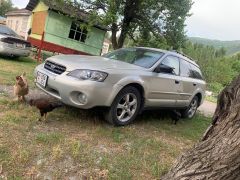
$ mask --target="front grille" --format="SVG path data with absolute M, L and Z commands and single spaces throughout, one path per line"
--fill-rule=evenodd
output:
M 44 68 L 56 74 L 60 74 L 59 75 L 65 72 L 66 71 L 66 67 L 52 62 L 50 61 L 46 61 L 45 66 L 44 64 Z

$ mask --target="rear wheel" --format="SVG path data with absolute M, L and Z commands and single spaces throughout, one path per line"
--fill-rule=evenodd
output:
M 110 123 L 117 126 L 121 126 L 126 125 L 132 122 L 136 117 L 139 111 L 140 107 L 141 100 L 141 96 L 138 90 L 134 87 L 129 86 L 120 91 L 116 97 L 115 98 L 111 106 L 106 114 L 105 119 Z
M 181 113 L 183 118 L 190 118 L 194 117 L 194 116 L 196 113 L 198 107 L 199 101 L 198 97 L 196 95 L 192 100 L 189 106 L 189 107 L 182 111 L 182 113 Z

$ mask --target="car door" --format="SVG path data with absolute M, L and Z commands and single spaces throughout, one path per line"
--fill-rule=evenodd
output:
M 179 74 L 179 61 L 178 57 L 172 56 L 167 56 L 167 57 L 163 59 L 153 73 L 151 80 L 149 89 L 150 89 L 149 93 L 150 93 L 148 98 L 149 102 L 150 100 L 151 106 L 166 107 L 172 107 L 176 106 L 176 103 L 179 98 L 179 89 L 181 85 Z M 173 69 L 170 71 L 166 71 L 160 68 L 163 67 L 170 67 Z
M 194 77 L 194 74 L 191 66 L 195 66 L 193 65 L 187 61 L 183 59 L 180 59 L 180 73 L 182 84 L 182 88 L 180 94 L 180 98 L 177 102 L 177 106 L 188 106 L 189 102 L 190 103 L 192 96 L 195 91 L 197 87 L 197 81 Z

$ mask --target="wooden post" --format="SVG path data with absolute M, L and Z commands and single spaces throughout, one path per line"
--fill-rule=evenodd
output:
M 41 53 L 43 46 L 44 38 L 45 32 L 43 32 L 40 45 L 38 52 L 38 59 L 37 60 L 38 62 L 42 60 L 40 60 L 41 58 Z

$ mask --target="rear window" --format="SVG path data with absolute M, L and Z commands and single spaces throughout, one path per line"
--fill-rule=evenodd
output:
M 6 26 L 2 25 L 0 25 L 0 34 L 2 34 L 10 36 L 18 37 L 18 35 L 11 29 Z
M 203 79 L 202 73 L 201 73 L 200 69 L 196 66 L 192 64 L 190 64 L 191 70 L 191 77 L 197 79 Z
M 181 58 L 180 65 L 180 75 L 184 77 L 190 77 L 191 76 L 190 63 L 189 63 L 186 61 L 182 59 Z
M 188 62 L 183 59 L 181 59 L 180 71 L 180 75 L 184 77 L 189 77 L 197 79 L 203 79 L 203 77 L 200 69 L 196 66 Z

